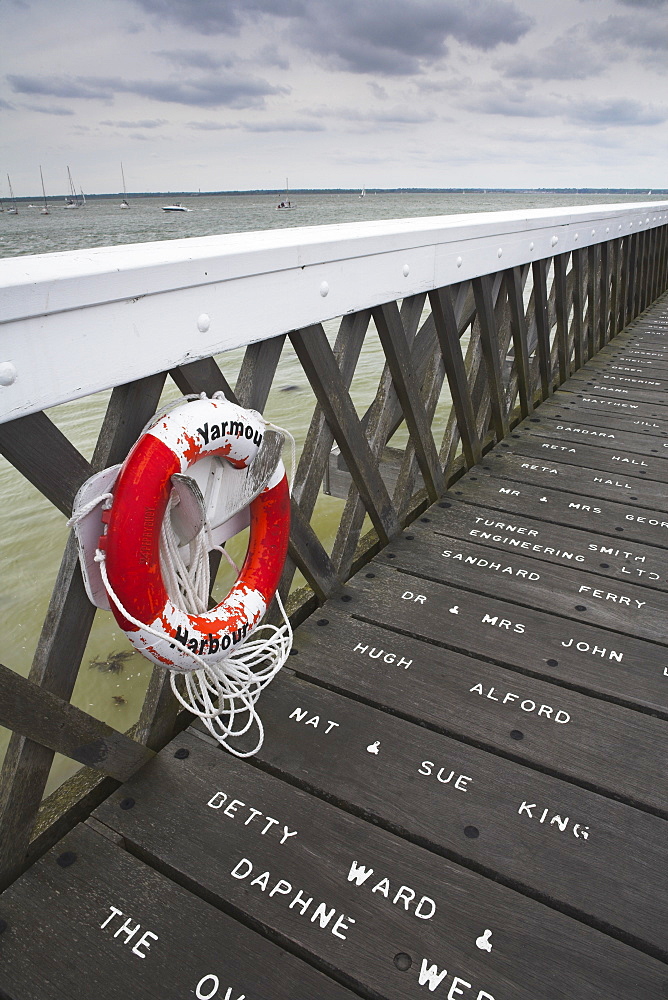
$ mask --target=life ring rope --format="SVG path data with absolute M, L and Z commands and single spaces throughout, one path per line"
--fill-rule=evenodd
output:
M 109 578 L 106 547 L 101 543 L 95 554 L 104 588 L 119 623 L 123 620 L 132 631 L 125 631 L 131 638 L 144 632 L 182 654 L 194 665 L 189 668 L 167 662 L 172 690 L 179 703 L 200 718 L 217 741 L 237 757 L 250 757 L 260 749 L 264 736 L 264 728 L 255 706 L 260 694 L 282 667 L 292 647 L 292 630 L 278 591 L 273 593 L 283 618 L 282 626 L 256 624 L 221 658 L 214 662 L 203 657 L 196 644 L 161 628 L 162 618 L 145 623 L 127 608 Z M 235 566 L 226 550 L 215 545 L 211 539 L 209 525 L 205 522 L 190 545 L 188 561 L 183 560 L 167 509 L 160 525 L 159 560 L 163 585 L 170 601 L 185 615 L 205 616 L 209 592 L 209 552 L 216 549 Z M 103 520 L 107 521 L 114 494 L 105 493 L 81 508 L 68 524 L 74 523 L 88 514 L 96 505 L 103 504 Z M 292 442 L 288 497 L 291 493 L 295 471 L 295 440 L 289 432 L 263 419 L 253 410 L 250 414 Z M 183 398 L 155 415 L 147 426 L 149 432 L 171 410 L 187 401 L 208 399 L 205 393 Z M 249 732 L 255 726 L 258 734 L 253 749 L 242 751 L 228 742 Z M 221 393 L 212 397 L 233 408 L 236 415 L 239 408 L 229 403 Z M 159 429 L 164 435 L 173 433 L 164 422 Z M 273 490 L 271 480 L 264 492 Z

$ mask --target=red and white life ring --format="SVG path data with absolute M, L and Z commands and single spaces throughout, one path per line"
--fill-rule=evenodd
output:
M 106 512 L 107 530 L 100 539 L 109 584 L 125 611 L 154 632 L 128 621 L 111 600 L 111 607 L 117 621 L 134 646 L 151 661 L 183 672 L 201 667 L 176 641 L 209 665 L 222 660 L 258 626 L 276 591 L 287 552 L 290 520 L 289 488 L 282 461 L 263 490 L 250 504 L 250 536 L 248 550 L 239 576 L 226 598 L 208 613 L 192 615 L 177 607 L 169 598 L 161 574 L 159 555 L 160 530 L 172 488 L 171 475 L 184 472 L 200 458 L 217 455 L 225 458 L 235 467 L 242 470 L 255 460 L 266 427 L 261 417 L 224 399 L 202 399 L 185 404 L 158 419 L 135 444 L 118 474 L 111 509 Z

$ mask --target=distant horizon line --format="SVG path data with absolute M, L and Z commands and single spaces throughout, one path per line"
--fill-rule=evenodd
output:
M 475 194 L 509 193 L 516 194 L 544 193 L 551 194 L 643 194 L 664 195 L 668 194 L 668 188 L 624 187 L 533 187 L 512 188 L 508 187 L 457 187 L 444 188 L 434 187 L 398 187 L 365 189 L 367 194 L 381 193 L 386 194 L 394 193 Z M 86 194 L 86 199 L 131 198 L 157 198 L 261 195 L 274 196 L 285 196 L 285 188 L 278 189 L 239 189 L 203 191 L 186 190 L 91 193 Z M 361 188 L 295 188 L 290 190 L 290 195 L 327 194 L 356 194 Z M 14 196 L 17 202 L 43 201 L 42 193 L 32 195 Z M 65 192 L 61 194 L 47 195 L 47 200 L 63 199 L 72 195 Z M 12 200 L 5 195 L 2 200 Z

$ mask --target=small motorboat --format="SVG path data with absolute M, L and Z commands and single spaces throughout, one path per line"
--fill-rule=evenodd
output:
M 162 206 L 162 210 L 168 212 L 189 212 L 193 210 L 184 206 L 180 203 L 176 203 L 172 205 Z

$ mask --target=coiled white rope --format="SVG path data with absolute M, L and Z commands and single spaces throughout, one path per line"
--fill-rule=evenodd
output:
M 282 668 L 292 648 L 293 633 L 278 591 L 275 597 L 283 618 L 283 626 L 261 625 L 252 632 L 250 637 L 237 644 L 225 659 L 210 664 L 176 638 L 137 620 L 124 608 L 109 582 L 105 562 L 105 553 L 98 548 L 95 556 L 108 597 L 127 621 L 161 639 L 166 637 L 198 665 L 193 671 L 183 672 L 170 669 L 170 682 L 173 693 L 182 706 L 201 719 L 214 738 L 232 754 L 241 758 L 249 757 L 259 752 L 264 740 L 264 727 L 255 706 L 261 693 Z M 170 516 L 171 499 L 161 526 L 160 563 L 163 580 L 170 600 L 190 614 L 201 614 L 207 611 L 210 586 L 209 551 L 220 551 L 238 573 L 238 569 L 225 549 L 213 544 L 209 523 L 205 523 L 188 547 L 187 559 L 182 556 Z M 74 524 L 102 502 L 109 508 L 113 495 L 107 492 L 89 502 L 68 521 L 68 525 Z M 258 731 L 252 750 L 240 751 L 229 742 L 249 732 L 254 726 Z M 294 437 L 289 431 L 267 422 L 268 426 L 291 440 L 290 494 L 292 490 L 296 463 L 295 459 L 296 447 Z M 183 677 L 183 693 L 178 687 L 177 676 Z M 154 425 L 157 415 L 146 426 Z M 194 394 L 185 399 L 201 398 Z M 224 396 L 218 392 L 213 398 Z

